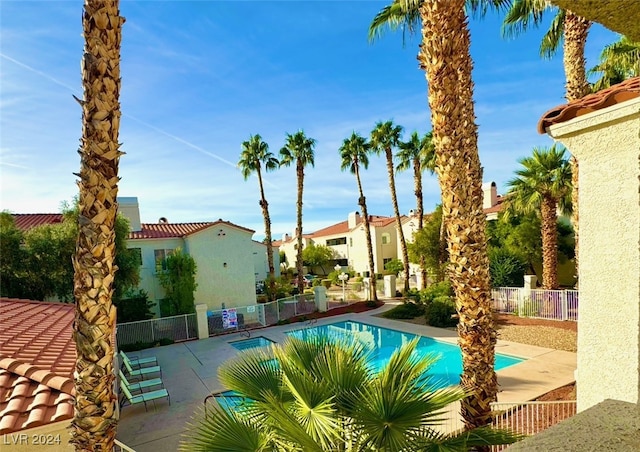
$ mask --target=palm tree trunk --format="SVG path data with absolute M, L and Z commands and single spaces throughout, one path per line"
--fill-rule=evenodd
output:
M 299 159 L 297 162 L 297 204 L 296 202 L 297 210 L 297 257 L 296 266 L 298 274 L 297 279 L 298 290 L 301 295 L 304 293 L 303 266 L 303 262 L 302 253 L 303 249 L 302 230 L 302 218 L 303 194 L 304 168 Z
M 414 185 L 415 189 L 414 191 L 416 198 L 416 211 L 418 218 L 418 230 L 423 230 L 424 216 L 422 184 L 422 170 L 420 160 L 419 158 L 414 158 L 413 162 L 414 176 Z M 420 256 L 419 263 L 421 275 L 421 284 L 420 289 L 426 288 L 427 284 L 427 271 L 424 256 Z
M 566 97 L 569 102 L 582 98 L 590 92 L 590 87 L 586 75 L 584 51 L 587 37 L 591 22 L 567 10 L 564 22 L 564 53 L 563 59 L 566 81 Z M 570 160 L 572 171 L 572 182 L 573 186 L 572 197 L 573 212 L 571 220 L 574 231 L 575 247 L 575 266 L 576 288 L 578 287 L 579 253 L 579 206 L 578 202 L 579 184 L 579 168 L 577 160 L 573 155 Z
M 490 287 L 485 231 L 486 219 L 483 212 L 482 171 L 479 160 L 473 100 L 472 63 L 470 55 L 470 37 L 464 8 L 465 0 L 433 0 L 422 2 L 420 9 L 423 37 L 420 55 L 421 68 L 425 69 L 429 88 L 428 93 L 437 163 L 437 168 L 442 193 L 443 213 L 447 231 L 451 282 L 456 294 L 456 305 L 459 317 L 458 332 L 463 361 L 462 385 L 471 393 L 461 404 L 461 412 L 466 428 L 472 428 L 491 423 L 491 402 L 496 401 L 497 383 L 494 367 L 496 336 L 492 319 L 489 287 Z
M 261 174 L 260 165 L 256 169 L 259 185 L 261 199 L 259 203 L 262 209 L 265 228 L 265 234 L 267 249 L 267 254 L 269 273 L 269 293 L 273 299 L 275 295 L 275 270 L 273 256 L 273 250 L 271 230 L 271 223 L 268 208 L 268 203 L 265 196 Z
M 359 193 L 359 199 L 358 204 L 360 205 L 363 215 L 366 242 L 367 242 L 369 270 L 370 274 L 369 295 L 369 299 L 376 302 L 378 301 L 376 287 L 376 279 L 374 263 L 373 252 L 368 214 L 366 204 L 366 200 L 364 196 L 360 179 L 358 166 L 356 164 L 355 171 Z
M 98 450 L 102 451 L 113 450 L 117 424 L 116 411 L 117 397 L 114 391 L 114 350 L 116 307 L 112 304 L 113 282 L 117 268 L 114 264 L 115 246 L 115 222 L 117 214 L 118 168 L 120 153 L 118 139 L 120 115 L 120 55 L 121 33 L 124 18 L 119 15 L 119 0 L 85 0 L 83 19 L 85 46 L 82 67 L 84 98 L 81 102 L 83 124 L 80 150 L 81 166 L 79 177 L 79 229 L 74 260 L 74 293 L 76 308 L 73 337 L 76 344 L 75 397 L 75 416 L 72 422 L 72 440 L 77 450 L 89 451 Z
M 557 206 L 555 199 L 551 197 L 544 197 L 541 204 L 542 240 L 543 270 L 542 275 L 543 289 L 554 290 L 558 288 L 557 271 L 558 260 L 557 251 L 557 214 L 556 210 Z
M 401 219 L 399 211 L 395 183 L 393 161 L 393 156 L 391 148 L 386 148 L 385 151 L 389 184 L 396 223 L 397 232 L 400 242 L 404 272 L 404 293 L 407 294 L 409 290 L 409 264 L 407 246 L 402 227 Z

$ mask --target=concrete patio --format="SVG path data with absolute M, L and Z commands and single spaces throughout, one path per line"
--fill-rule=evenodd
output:
M 171 397 L 171 406 L 164 400 L 157 400 L 148 404 L 147 413 L 143 405 L 125 406 L 121 411 L 117 437 L 120 441 L 139 452 L 177 451 L 182 435 L 195 413 L 202 408 L 205 397 L 211 393 L 224 390 L 217 377 L 217 367 L 240 352 L 228 343 L 245 338 L 239 332 L 227 335 L 145 350 L 129 355 L 134 356 L 156 356 L 162 369 L 162 379 Z M 499 340 L 495 352 L 528 359 L 526 361 L 498 372 L 500 391 L 498 398 L 500 402 L 524 401 L 531 400 L 553 389 L 573 382 L 576 365 L 576 354 Z M 394 307 L 391 302 L 378 309 L 359 314 L 348 314 L 321 319 L 314 326 L 349 320 L 354 320 L 374 325 L 432 337 L 445 342 L 456 343 L 457 335 L 454 331 L 381 318 L 373 315 Z M 304 327 L 303 322 L 252 330 L 251 337 L 262 336 L 277 342 L 283 342 L 286 337 L 285 332 Z

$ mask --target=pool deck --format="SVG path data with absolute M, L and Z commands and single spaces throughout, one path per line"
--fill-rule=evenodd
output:
M 162 379 L 171 397 L 171 405 L 164 399 L 149 403 L 147 412 L 143 405 L 126 406 L 121 410 L 117 438 L 137 452 L 151 452 L 176 451 L 182 435 L 196 411 L 202 408 L 205 397 L 211 393 L 224 390 L 217 377 L 217 368 L 221 363 L 241 352 L 228 343 L 245 338 L 239 332 L 203 340 L 186 342 L 130 353 L 131 356 L 156 356 L 162 369 Z M 576 354 L 572 353 L 499 340 L 495 352 L 528 359 L 526 361 L 497 372 L 499 387 L 498 402 L 528 401 L 554 389 L 575 381 Z M 346 314 L 318 320 L 313 326 L 351 320 L 411 333 L 427 336 L 456 345 L 458 334 L 454 331 L 372 316 L 394 307 L 391 302 L 378 309 L 358 314 Z M 277 342 L 283 342 L 287 336 L 285 332 L 305 327 L 303 322 L 252 330 L 251 338 L 262 336 Z

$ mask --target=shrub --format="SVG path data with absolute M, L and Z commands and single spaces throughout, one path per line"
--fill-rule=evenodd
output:
M 148 300 L 148 295 L 144 290 L 140 290 L 136 293 L 132 292 L 127 293 L 125 298 L 119 300 L 115 299 L 113 301 L 117 309 L 117 323 L 124 323 L 145 320 L 153 318 L 153 312 L 150 310 L 155 306 L 153 302 Z
M 456 310 L 454 300 L 449 296 L 439 296 L 432 300 L 426 308 L 426 319 L 428 324 L 435 327 L 449 327 L 456 326 L 458 319 L 451 317 L 456 314 Z
M 404 304 L 396 306 L 396 307 L 382 314 L 383 317 L 391 319 L 412 319 L 421 316 L 425 314 L 425 307 L 422 305 L 416 304 L 412 302 L 405 302 Z
M 404 270 L 404 266 L 402 261 L 398 259 L 393 259 L 389 261 L 384 265 L 384 269 L 390 274 L 395 275 L 397 276 L 400 272 Z
M 420 300 L 424 303 L 430 303 L 435 299 L 439 297 L 446 296 L 453 296 L 454 294 L 453 290 L 449 281 L 446 280 L 441 282 L 435 283 L 424 289 L 420 291 Z
M 489 251 L 489 266 L 491 282 L 492 287 L 520 287 L 524 284 L 525 265 L 517 255 L 504 248 L 494 248 Z
M 314 287 L 322 285 L 322 280 L 319 278 L 314 278 L 312 281 L 312 287 Z
M 327 289 L 329 289 L 330 288 L 332 284 L 332 280 L 330 279 L 322 279 L 321 284 Z

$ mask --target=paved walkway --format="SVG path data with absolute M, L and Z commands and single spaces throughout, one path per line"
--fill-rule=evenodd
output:
M 213 337 L 204 340 L 185 342 L 131 353 L 132 356 L 156 356 L 162 369 L 162 379 L 171 397 L 171 406 L 164 400 L 152 401 L 146 413 L 144 406 L 125 406 L 121 412 L 117 437 L 123 443 L 139 452 L 150 452 L 177 451 L 182 435 L 195 413 L 203 407 L 204 398 L 211 393 L 224 390 L 217 377 L 217 367 L 240 352 L 228 343 L 243 338 L 239 332 L 228 335 Z M 573 382 L 576 365 L 576 354 L 499 340 L 495 352 L 526 358 L 527 361 L 497 372 L 500 391 L 498 398 L 499 402 L 524 401 L 531 400 L 553 389 Z M 391 308 L 392 304 L 388 303 L 379 309 L 358 314 L 347 314 L 318 320 L 318 325 L 347 320 L 355 320 L 374 325 L 432 337 L 450 343 L 456 343 L 458 334 L 454 331 L 376 317 L 372 315 Z M 285 332 L 300 328 L 304 324 L 297 323 L 266 328 L 252 331 L 252 337 L 263 336 L 277 342 L 283 342 L 286 337 Z

